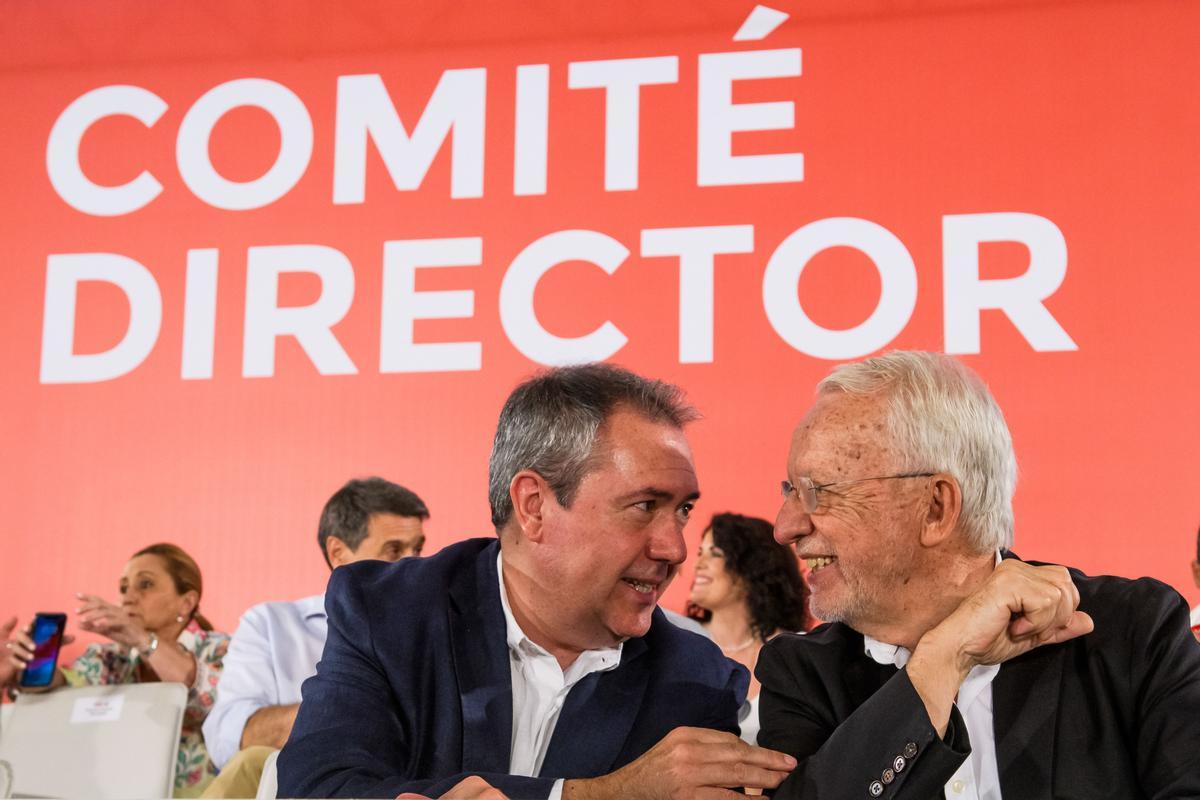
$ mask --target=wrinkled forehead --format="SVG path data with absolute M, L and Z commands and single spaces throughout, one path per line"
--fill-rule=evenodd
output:
M 821 395 L 794 430 L 789 457 L 789 467 L 801 475 L 818 470 L 820 478 L 831 480 L 836 476 L 860 473 L 860 467 L 881 468 L 901 461 L 902 454 L 897 452 L 888 427 L 886 399 L 883 395 L 863 396 L 834 392 Z

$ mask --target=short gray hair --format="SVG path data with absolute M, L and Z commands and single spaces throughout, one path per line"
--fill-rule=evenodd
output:
M 837 367 L 818 386 L 818 394 L 841 392 L 853 395 L 883 395 L 886 399 L 888 431 L 905 461 L 897 466 L 902 471 L 942 471 L 953 475 L 960 483 L 964 500 L 959 524 L 974 548 L 980 553 L 1013 546 L 1013 524 L 1012 500 L 1018 474 L 1011 436 L 1002 412 L 983 381 L 961 362 L 945 354 L 917 351 L 895 351 L 879 357 Z
M 489 463 L 489 497 L 493 524 L 498 532 L 510 521 L 513 510 L 509 484 L 520 470 L 532 470 L 545 479 L 561 505 L 569 507 L 584 476 L 590 471 L 600 429 L 618 407 L 628 408 L 655 422 L 665 422 L 679 428 L 700 415 L 683 401 L 683 392 L 672 384 L 644 378 L 614 365 L 595 363 L 547 370 L 523 382 L 510 395 L 501 412 Z

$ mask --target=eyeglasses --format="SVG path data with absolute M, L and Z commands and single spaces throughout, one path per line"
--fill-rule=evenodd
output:
M 792 484 L 789 480 L 782 480 L 781 485 L 781 492 L 785 499 L 793 495 L 801 501 L 807 513 L 814 514 L 820 508 L 820 497 L 819 493 L 829 487 L 853 484 L 877 480 L 889 480 L 922 477 L 930 477 L 936 474 L 932 472 L 922 472 L 918 473 L 908 473 L 885 476 L 880 476 L 844 481 L 833 482 L 817 485 L 810 478 L 804 477 L 800 478 L 797 485 Z

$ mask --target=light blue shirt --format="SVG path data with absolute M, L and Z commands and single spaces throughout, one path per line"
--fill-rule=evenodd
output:
M 202 727 L 210 758 L 220 769 L 239 751 L 242 734 L 247 720 L 260 708 L 301 702 L 301 684 L 314 674 L 326 640 L 327 623 L 323 594 L 291 602 L 269 602 L 254 606 L 243 614 L 225 657 L 215 703 Z

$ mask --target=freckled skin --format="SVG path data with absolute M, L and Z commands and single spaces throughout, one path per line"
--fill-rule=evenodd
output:
M 812 610 L 820 619 L 844 621 L 856 627 L 894 618 L 922 601 L 920 597 L 909 597 L 906 589 L 918 571 L 920 556 L 919 538 L 925 506 L 926 479 L 872 481 L 828 488 L 820 493 L 821 506 L 815 514 L 807 514 L 798 500 L 786 499 L 776 521 L 776 539 L 794 545 L 801 557 L 834 556 L 838 560 L 810 576 Z M 887 438 L 882 398 L 832 394 L 822 395 L 794 431 L 788 461 L 788 478 L 794 482 L 805 475 L 818 484 L 903 473 L 903 462 Z

